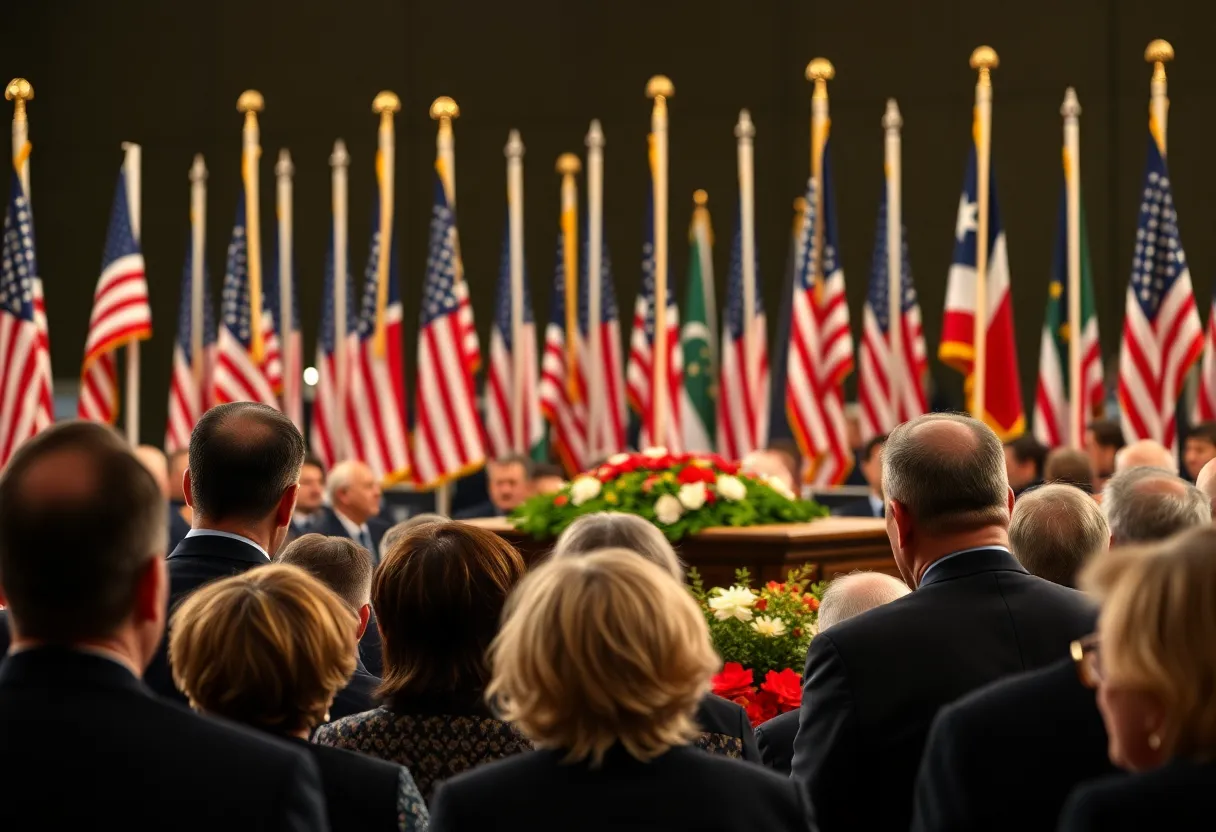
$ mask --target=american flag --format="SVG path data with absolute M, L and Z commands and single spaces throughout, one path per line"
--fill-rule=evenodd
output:
M 544 427 L 539 402 L 535 325 L 526 270 L 523 277 L 521 298 L 513 298 L 511 282 L 509 220 L 504 227 L 502 254 L 490 346 L 490 362 L 485 391 L 485 426 L 491 452 L 494 457 L 502 457 L 512 454 L 528 454 L 543 441 Z M 512 330 L 512 315 L 514 302 L 521 303 L 521 319 L 520 344 L 515 343 Z M 519 357 L 523 370 L 520 389 L 516 389 L 515 378 L 516 348 L 522 351 Z M 521 398 L 521 425 L 514 424 L 516 396 Z
M 572 379 L 569 370 L 566 324 L 567 299 L 566 250 L 566 236 L 563 229 L 558 237 L 550 318 L 546 331 L 540 388 L 540 407 L 551 427 L 554 449 L 568 473 L 572 475 L 587 469 L 591 463 L 588 447 L 587 387 L 583 367 L 588 359 L 584 356 L 585 340 L 580 332 L 574 333 L 576 362 Z M 585 297 L 585 287 L 580 285 L 577 302 Z M 585 318 L 585 309 L 579 308 L 579 319 Z
M 48 346 L 45 337 L 45 315 L 41 326 L 38 320 L 40 297 L 32 213 L 18 174 L 14 173 L 4 221 L 3 243 L 0 247 L 0 367 L 5 368 L 0 388 L 0 466 L 4 465 L 21 443 L 49 425 L 53 414 L 50 393 L 51 378 Z
M 848 443 L 841 385 L 853 367 L 853 345 L 850 331 L 843 270 L 838 258 L 837 232 L 834 213 L 829 141 L 823 148 L 822 168 L 824 217 L 817 217 L 818 184 L 813 178 L 808 181 L 807 205 L 798 240 L 787 364 L 786 406 L 789 423 L 804 456 L 815 461 L 812 479 L 816 485 L 837 485 L 843 483 L 852 468 L 852 450 Z M 821 281 L 816 281 L 815 225 L 822 221 Z
M 365 462 L 384 483 L 398 482 L 408 477 L 412 469 L 406 418 L 405 377 L 402 337 L 403 311 L 398 288 L 395 243 L 390 236 L 386 271 L 381 272 L 379 267 L 382 252 L 380 200 L 378 190 L 371 217 L 372 229 L 361 309 L 358 321 L 358 341 L 353 353 L 346 407 L 346 419 L 351 455 Z M 384 309 L 377 308 L 380 281 L 387 281 Z
M 1199 386 L 1191 421 L 1197 423 L 1216 420 L 1216 297 L 1214 297 L 1209 315 L 1208 327 L 1205 334 L 1202 361 L 1199 377 Z
M 86 342 L 78 404 L 78 418 L 113 424 L 118 410 L 118 394 L 115 355 L 117 348 L 136 341 L 150 338 L 152 333 L 144 259 L 132 228 L 125 172 L 120 172 L 108 229 L 100 277 L 96 289 Z M 127 407 L 139 407 L 139 402 L 128 402 Z
M 222 294 L 220 328 L 217 343 L 217 356 L 213 379 L 213 402 L 254 401 L 278 407 L 276 391 L 281 384 L 282 374 L 281 356 L 270 307 L 263 298 L 251 298 L 248 272 L 245 199 L 243 193 L 238 203 L 231 241 L 228 248 L 227 267 Z M 255 355 L 253 336 L 253 303 L 259 304 L 262 336 L 262 356 Z
M 863 442 L 888 433 L 899 424 L 927 412 L 925 385 L 928 363 L 920 310 L 910 268 L 905 228 L 901 227 L 900 320 L 895 323 L 899 327 L 901 354 L 896 358 L 894 370 L 898 379 L 898 401 L 893 401 L 890 381 L 891 365 L 891 329 L 889 296 L 891 285 L 889 270 L 887 231 L 887 189 L 884 185 L 880 203 L 869 286 L 863 314 L 863 337 L 860 352 L 859 386 L 860 426 Z
M 456 279 L 453 289 L 459 306 L 460 324 L 463 334 L 461 348 L 470 372 L 474 374 L 480 369 L 482 361 L 479 341 L 473 316 L 473 312 L 464 275 L 463 263 L 460 251 L 459 237 L 455 216 L 455 197 L 454 178 L 441 154 L 436 160 L 435 165 L 436 172 L 443 183 L 448 209 L 452 214 L 453 240 L 452 247 Z
M 609 253 L 605 239 L 601 246 L 600 291 L 600 315 L 598 321 L 590 321 L 590 286 L 588 266 L 584 266 L 579 287 L 579 323 L 581 340 L 585 347 L 579 354 L 581 373 L 586 383 L 588 410 L 588 468 L 597 461 L 625 450 L 627 417 L 619 314 Z M 600 360 L 598 368 L 592 368 L 591 340 L 599 339 Z M 598 413 L 591 414 L 592 396 L 602 403 Z M 590 264 L 586 255 L 590 241 L 584 237 L 584 264 Z
M 737 222 L 733 241 L 727 300 L 722 336 L 721 361 L 717 408 L 717 442 L 719 452 L 730 459 L 740 459 L 749 453 L 766 446 L 769 424 L 770 377 L 767 350 L 767 325 L 760 292 L 758 255 L 754 270 L 755 316 L 750 322 L 745 321 L 744 298 L 745 279 L 742 260 L 742 223 Z M 745 338 L 750 338 L 753 345 L 750 366 Z
M 316 362 L 319 376 L 312 411 L 312 423 L 310 441 L 312 450 L 327 470 L 347 457 L 346 450 L 343 445 L 349 433 L 344 416 L 346 396 L 339 389 L 339 376 L 337 368 L 334 255 L 332 233 L 324 279 L 321 322 L 318 338 Z M 348 274 L 344 291 L 346 296 L 345 365 L 349 368 L 358 343 L 358 321 L 350 279 Z M 349 388 L 349 374 L 345 382 Z
M 183 271 L 177 333 L 173 353 L 173 370 L 170 389 L 165 447 L 169 453 L 188 447 L 191 433 L 197 421 L 211 405 L 212 385 L 215 357 L 216 331 L 213 311 L 206 287 L 209 282 L 205 265 L 203 269 L 202 338 L 203 353 L 196 376 L 193 362 L 192 315 L 193 280 L 193 256 L 192 247 L 188 239 L 186 260 Z
M 1140 207 L 1135 251 L 1127 296 L 1120 357 L 1118 394 L 1121 406 L 1123 431 L 1126 440 L 1153 439 L 1172 449 L 1176 445 L 1175 409 L 1185 374 L 1201 354 L 1204 344 L 1203 332 L 1194 300 L 1192 282 L 1179 234 L 1166 161 L 1150 128 L 1145 178 Z
M 475 470 L 484 463 L 483 432 L 478 416 L 472 373 L 465 348 L 467 331 L 456 289 L 455 226 L 442 181 L 437 176 L 430 231 L 427 271 L 420 322 L 416 395 L 416 422 L 413 440 L 414 479 L 424 487 L 434 487 Z

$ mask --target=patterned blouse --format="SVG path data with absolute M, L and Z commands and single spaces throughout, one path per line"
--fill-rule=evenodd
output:
M 480 764 L 532 750 L 532 744 L 512 726 L 482 712 L 438 713 L 432 708 L 417 712 L 407 706 L 394 710 L 384 707 L 346 717 L 318 728 L 312 740 L 318 744 L 351 750 L 404 766 L 408 769 L 424 799 L 429 802 L 440 783 Z

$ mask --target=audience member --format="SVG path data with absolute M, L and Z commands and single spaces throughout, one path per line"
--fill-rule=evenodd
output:
M 52 426 L 17 450 L 0 479 L 0 595 L 9 608 L 14 650 L 0 666 L 0 777 L 3 786 L 3 825 L 7 829 L 244 830 L 327 830 L 318 771 L 307 752 L 199 717 L 147 694 L 138 678 L 158 648 L 164 628 L 168 583 L 165 551 L 167 536 L 163 492 L 114 431 L 95 423 L 67 422 Z M 79 776 L 65 774 L 68 763 Z
M 1085 449 L 1090 459 L 1094 474 L 1093 493 L 1101 493 L 1107 481 L 1115 471 L 1115 458 L 1118 451 L 1124 447 L 1125 442 L 1118 419 L 1100 419 L 1091 422 L 1087 425 L 1085 437 Z
M 451 522 L 448 517 L 441 514 L 429 512 L 420 512 L 392 526 L 386 531 L 381 539 L 381 548 L 387 554 L 408 531 L 418 526 L 436 522 L 444 523 Z
M 1178 466 L 1176 458 L 1171 452 L 1160 443 L 1150 439 L 1137 440 L 1116 452 L 1114 473 L 1118 473 L 1138 467 L 1148 467 L 1157 468 L 1173 474 L 1178 474 Z
M 867 572 L 857 572 L 834 579 L 829 585 L 822 599 L 818 614 L 818 628 L 820 632 L 829 627 L 908 594 L 910 590 L 901 580 L 881 573 Z M 799 710 L 784 713 L 757 726 L 754 731 L 762 764 L 786 776 L 790 773 L 794 742 L 799 724 Z
M 1044 475 L 1046 483 L 1057 483 L 1075 486 L 1087 494 L 1094 494 L 1094 472 L 1090 458 L 1085 452 L 1071 448 L 1056 448 L 1048 453 L 1045 464 Z
M 274 565 L 210 583 L 186 599 L 173 614 L 170 653 L 175 681 L 198 713 L 223 717 L 290 742 L 311 754 L 320 771 L 328 816 L 332 830 L 425 830 L 429 814 L 409 772 L 403 767 L 344 750 L 309 744 L 311 729 L 324 720 L 337 690 L 347 682 L 354 667 L 354 630 L 357 619 L 347 603 L 311 575 L 294 566 Z
M 349 460 L 336 464 L 329 472 L 326 484 L 326 492 L 329 505 L 321 508 L 310 527 L 310 531 L 326 535 L 349 538 L 368 550 L 376 564 L 380 562 L 380 542 L 390 524 L 378 518 L 382 495 L 380 483 L 369 466 L 359 460 Z
M 1097 638 L 1073 646 L 1086 682 L 1097 690 L 1097 702 L 1110 737 L 1109 756 L 1113 763 L 1136 774 L 1079 785 L 1064 807 L 1059 828 L 1071 832 L 1119 829 L 1193 829 L 1209 827 L 1216 807 L 1216 711 L 1212 704 L 1212 691 L 1216 690 L 1216 665 L 1211 658 L 1216 639 L 1216 533 L 1209 525 L 1152 547 L 1119 551 L 1093 564 L 1082 576 L 1082 585 L 1100 599 L 1101 613 Z
M 1033 434 L 1025 433 L 1016 439 L 1004 444 L 1004 453 L 1009 485 L 1013 489 L 1015 497 L 1020 496 L 1024 491 L 1042 484 L 1044 480 L 1044 469 L 1048 448 L 1037 441 Z
M 789 452 L 775 448 L 770 448 L 747 453 L 741 462 L 741 470 L 745 473 L 761 478 L 768 477 L 782 482 L 791 492 L 798 493 L 796 464 L 795 459 Z
M 300 473 L 296 509 L 294 513 L 288 542 L 309 532 L 313 523 L 318 520 L 324 506 L 326 478 L 324 466 L 317 457 L 308 454 L 303 462 Z
M 513 595 L 491 653 L 493 675 L 487 693 L 504 718 L 516 725 L 541 750 L 487 765 L 446 782 L 436 793 L 431 829 L 439 832 L 496 828 L 547 830 L 608 830 L 642 828 L 670 830 L 808 830 L 809 809 L 795 785 L 759 767 L 698 751 L 690 744 L 699 733 L 693 715 L 720 663 L 710 642 L 707 625 L 692 597 L 661 568 L 625 549 L 609 549 L 579 557 L 557 557 L 528 575 Z
M 504 517 L 521 504 L 530 496 L 530 483 L 533 463 L 528 457 L 521 455 L 509 455 L 487 463 L 486 473 L 488 501 L 470 507 L 455 513 L 454 519 L 470 519 L 484 517 Z
M 173 551 L 190 531 L 194 512 L 186 502 L 184 495 L 184 480 L 188 465 L 189 452 L 186 447 L 175 451 L 168 455 L 168 473 L 170 518 L 168 551 Z
M 1196 487 L 1207 496 L 1212 505 L 1213 518 L 1216 519 L 1216 460 L 1212 460 L 1205 464 L 1196 479 Z
M 1186 475 L 1190 480 L 1195 481 L 1204 465 L 1216 458 L 1216 421 L 1207 421 L 1193 426 L 1187 434 L 1184 446 L 1183 459 L 1186 471 Z
M 1065 798 L 1077 783 L 1114 772 L 1106 755 L 1107 737 L 1092 691 L 1081 684 L 1072 660 L 1062 653 L 1055 664 L 996 683 L 943 708 L 933 725 L 917 783 L 914 831 L 921 832 L 948 829 L 1021 830 L 1054 828 Z M 1120 533 L 1142 542 L 1164 539 L 1186 529 L 1209 524 L 1206 505 L 1191 486 L 1161 469 L 1135 468 L 1110 478 L 1102 507 L 1115 544 L 1129 542 Z M 1143 523 L 1145 528 L 1138 535 L 1125 531 Z M 1007 800 L 1012 787 L 1020 797 L 1016 802 Z M 1090 562 L 1095 564 L 1110 556 L 1105 553 Z
M 189 531 L 189 523 L 185 520 L 172 501 L 173 490 L 171 486 L 169 463 L 164 453 L 158 448 L 148 445 L 139 445 L 134 450 L 135 455 L 153 477 L 166 501 L 169 527 L 169 551 L 176 547 Z
M 1110 541 L 1110 530 L 1101 508 L 1090 496 L 1075 486 L 1060 484 L 1047 484 L 1024 494 L 1015 504 L 1009 530 L 1010 550 L 1029 573 L 1063 586 L 1076 587 L 1076 575 L 1089 559 L 1105 551 Z
M 384 677 L 379 693 L 383 706 L 321 726 L 314 737 L 317 743 L 357 751 L 408 767 L 428 803 L 439 783 L 478 764 L 531 749 L 530 743 L 511 725 L 494 717 L 484 701 L 489 674 L 486 652 L 496 633 L 506 597 L 524 574 L 525 564 L 518 551 L 494 533 L 461 523 L 433 523 L 414 527 L 388 552 L 374 575 L 372 599 L 383 641 Z
M 903 829 L 910 824 L 913 783 L 932 719 L 941 706 L 997 678 L 1046 664 L 1067 650 L 1068 642 L 1093 629 L 1094 611 L 1083 595 L 1028 574 L 1008 550 L 1008 528 L 1013 501 L 999 439 L 984 423 L 959 415 L 932 413 L 904 423 L 893 430 L 883 451 L 883 486 L 888 504 L 887 527 L 897 567 L 915 592 L 820 633 L 811 643 L 804 675 L 803 700 L 791 776 L 806 788 L 822 829 Z
M 657 565 L 682 585 L 685 580 L 684 567 L 669 541 L 655 525 L 636 515 L 600 512 L 579 517 L 564 530 L 557 540 L 552 557 L 556 559 L 583 556 L 605 548 L 627 549 Z M 736 703 L 708 693 L 700 703 L 696 716 L 701 733 L 694 743 L 703 750 L 758 762 L 760 758 L 751 724 L 745 708 Z
M 244 402 L 219 405 L 204 413 L 191 434 L 188 469 L 184 477 L 184 497 L 193 510 L 193 528 L 168 557 L 171 609 L 191 592 L 210 581 L 270 563 L 270 552 L 277 551 L 286 535 L 294 509 L 299 472 L 304 455 L 304 440 L 291 420 L 276 409 L 261 404 Z M 167 659 L 167 643 L 163 643 L 144 677 L 147 684 L 158 694 L 182 700 L 173 683 Z
M 370 623 L 371 613 L 370 599 L 373 569 L 370 553 L 347 538 L 326 536 L 315 533 L 309 533 L 286 545 L 275 558 L 277 562 L 298 567 L 319 580 L 341 598 L 357 616 L 356 641 L 362 639 Z M 330 718 L 335 719 L 373 709 L 377 703 L 374 693 L 382 680 L 369 672 L 356 649 L 353 671 L 347 683 L 338 691 L 329 709 Z
M 835 513 L 839 516 L 865 517 L 885 517 L 885 509 L 882 491 L 881 477 L 882 473 L 882 450 L 887 438 L 884 434 L 868 440 L 859 455 L 860 468 L 870 492 L 866 498 L 847 503 Z
M 530 482 L 530 491 L 532 496 L 551 494 L 561 490 L 566 484 L 565 474 L 561 466 L 548 463 L 537 463 L 532 467 Z

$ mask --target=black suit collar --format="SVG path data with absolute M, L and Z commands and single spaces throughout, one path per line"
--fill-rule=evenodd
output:
M 263 564 L 269 562 L 263 552 L 251 544 L 234 538 L 217 535 L 199 535 L 183 539 L 173 551 L 168 555 L 168 559 L 194 557 L 227 559 L 246 563 Z
M 1026 570 L 1009 551 L 999 548 L 979 548 L 948 556 L 930 565 L 922 577 L 918 587 L 922 589 L 931 585 L 984 572 L 1011 571 L 1027 574 Z
M 144 694 L 148 693 L 140 680 L 123 665 L 109 658 L 68 647 L 47 646 L 20 650 L 5 657 L 0 664 L 0 688 L 34 684 L 64 690 L 91 688 L 115 689 Z

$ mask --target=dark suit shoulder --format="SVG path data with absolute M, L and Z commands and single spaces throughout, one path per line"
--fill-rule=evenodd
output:
M 337 693 L 330 708 L 330 719 L 334 720 L 371 710 L 376 707 L 375 691 L 381 683 L 381 679 L 357 667 L 346 687 Z
M 1216 762 L 1199 763 L 1176 759 L 1155 770 L 1130 776 L 1118 775 L 1082 784 L 1074 790 L 1061 813 L 1059 828 L 1065 832 L 1103 832 L 1110 829 L 1190 829 L 1209 828 L 1216 813 Z
M 746 711 L 741 705 L 712 694 L 707 694 L 701 701 L 696 716 L 697 725 L 702 729 L 702 736 L 694 743 L 701 749 L 755 762 L 760 762 L 759 752 L 756 747 L 754 736 Z
M 783 775 L 790 774 L 793 752 L 793 746 L 799 725 L 800 710 L 795 710 L 780 715 L 755 727 L 755 735 L 761 761 L 763 765 Z

